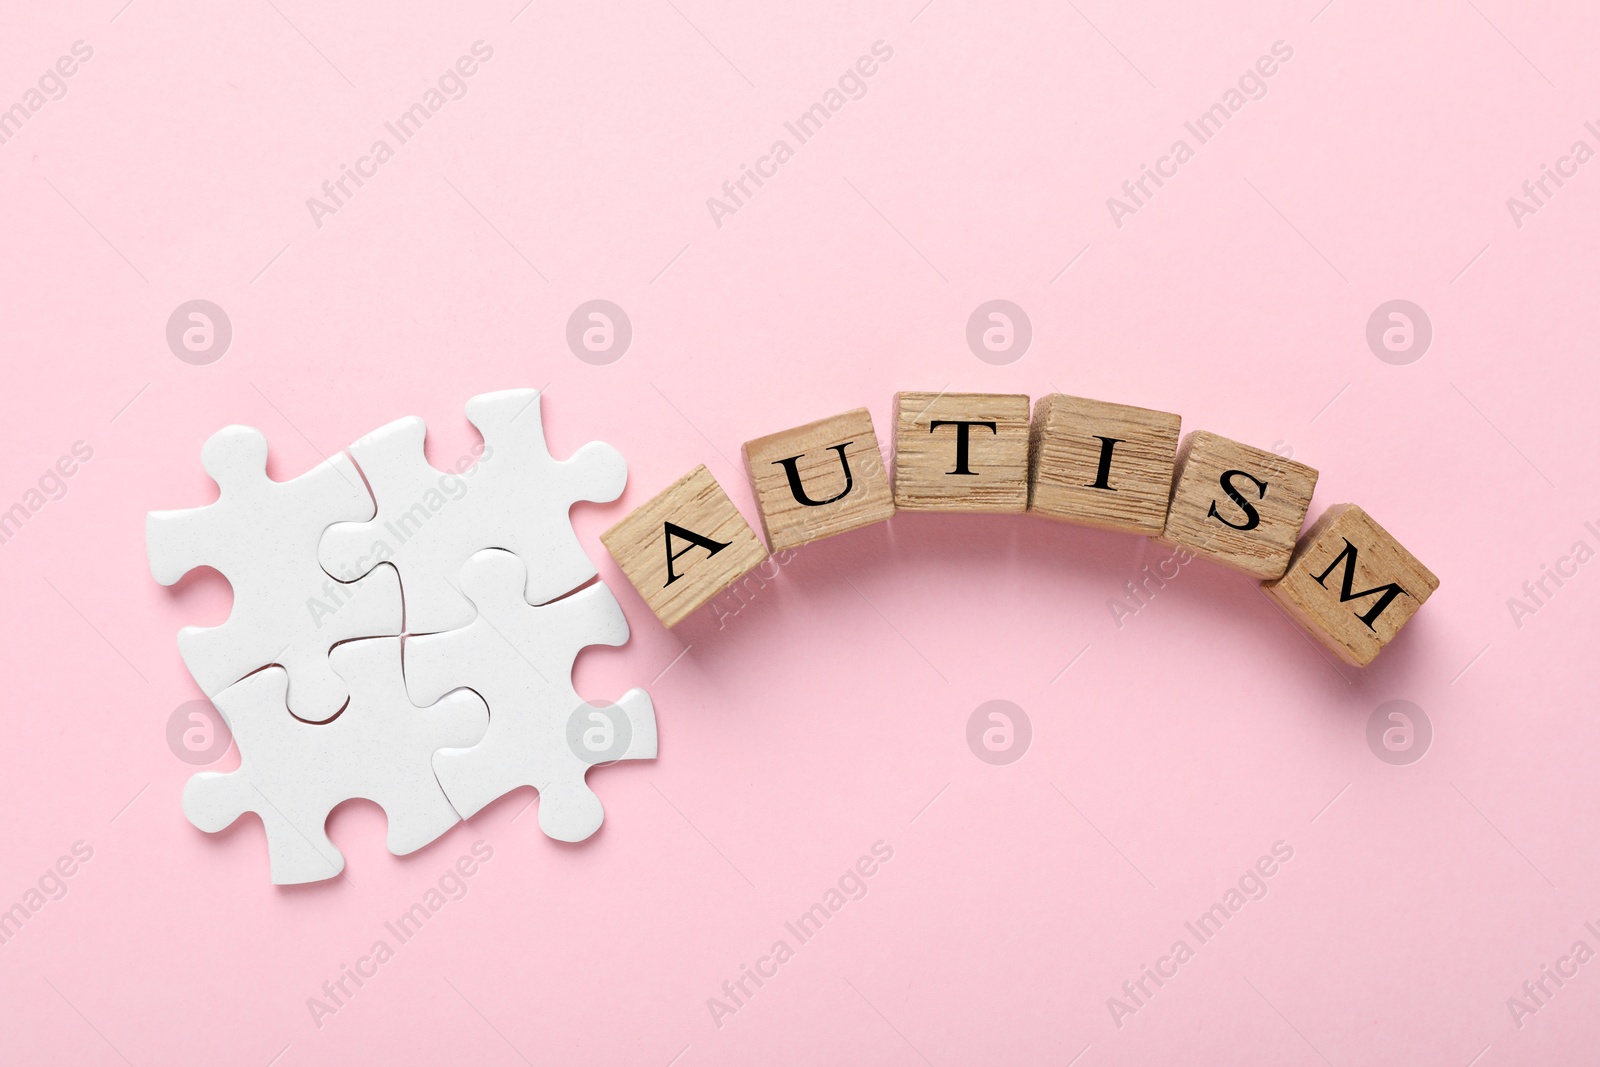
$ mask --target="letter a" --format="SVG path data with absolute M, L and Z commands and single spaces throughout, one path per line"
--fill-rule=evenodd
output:
M 1109 197 L 1107 201 L 1107 207 L 1114 225 L 1119 229 L 1124 225 L 1123 218 L 1136 214 L 1137 209 L 1114 197 Z
M 1507 207 L 1515 227 L 1520 230 L 1524 224 L 1524 219 L 1537 213 L 1537 208 L 1529 205 L 1515 197 L 1509 197 L 1506 202 Z
M 307 207 L 317 230 L 323 227 L 322 217 L 337 214 L 337 209 L 314 197 L 307 198 Z
M 719 230 L 723 224 L 723 217 L 737 213 L 737 209 L 715 197 L 709 197 L 706 203 L 712 219 Z
M 721 1029 L 724 1024 L 724 1018 L 736 1014 L 737 1009 L 728 1005 L 716 997 L 707 998 L 708 1010 L 717 1029 Z
M 309 997 L 307 1001 L 307 1006 L 317 1029 L 321 1029 L 324 1024 L 324 1017 L 334 1015 L 338 1010 L 315 997 Z
M 1107 999 L 1107 1006 L 1116 1028 L 1120 1030 L 1124 1025 L 1125 1017 L 1136 1014 L 1138 1009 L 1129 1006 L 1113 996 Z
M 664 522 L 664 539 L 667 558 L 666 563 L 667 579 L 662 588 L 669 586 L 681 576 L 674 571 L 673 565 L 675 560 L 696 546 L 706 549 L 709 557 L 730 546 L 731 542 L 720 542 L 669 522 Z M 690 543 L 676 552 L 672 552 L 672 541 L 675 536 Z

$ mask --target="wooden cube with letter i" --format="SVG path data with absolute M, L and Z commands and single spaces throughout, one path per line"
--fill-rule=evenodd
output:
M 1032 415 L 1031 438 L 1030 510 L 1035 514 L 1076 524 L 1149 536 L 1161 534 L 1167 516 L 1181 422 L 1178 414 L 1060 394 L 1052 394 L 1038 400 Z

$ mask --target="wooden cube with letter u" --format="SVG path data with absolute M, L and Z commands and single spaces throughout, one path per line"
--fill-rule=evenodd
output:
M 1363 510 L 1354 504 L 1337 504 L 1331 507 L 1305 532 L 1282 579 L 1263 583 L 1263 592 L 1315 639 L 1351 666 L 1367 666 L 1439 586 L 1438 578 Z
M 770 550 L 777 552 L 891 518 L 896 506 L 869 412 L 860 408 L 747 442 L 742 449 Z

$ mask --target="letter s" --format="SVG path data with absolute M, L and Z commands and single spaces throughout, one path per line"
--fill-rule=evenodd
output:
M 1241 476 L 1254 483 L 1258 490 L 1258 499 L 1264 499 L 1268 488 L 1267 483 L 1242 470 L 1232 469 L 1223 472 L 1219 481 L 1225 492 L 1245 514 L 1245 520 L 1243 524 L 1234 523 L 1221 516 L 1217 509 L 1215 500 L 1212 501 L 1207 513 L 1207 517 L 1214 517 L 1227 526 L 1235 530 L 1244 531 L 1255 529 L 1260 523 L 1260 515 L 1254 505 L 1245 498 L 1233 484 L 1235 478 Z

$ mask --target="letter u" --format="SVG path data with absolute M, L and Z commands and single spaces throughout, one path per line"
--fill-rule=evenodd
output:
M 783 467 L 787 475 L 789 486 L 794 497 L 799 504 L 809 507 L 817 507 L 835 502 L 848 495 L 853 487 L 853 477 L 846 452 L 847 447 L 854 441 L 848 441 L 838 445 L 831 446 L 830 450 L 837 452 L 845 477 L 845 484 L 843 489 L 835 495 L 824 500 L 813 500 L 807 495 L 798 470 L 798 461 L 804 456 L 793 456 L 774 463 Z

